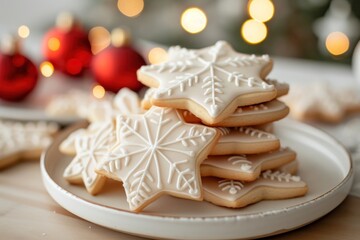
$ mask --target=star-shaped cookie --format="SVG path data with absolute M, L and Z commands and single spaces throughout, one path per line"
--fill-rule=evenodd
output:
M 115 142 L 114 123 L 110 120 L 98 125 L 97 129 L 92 132 L 80 135 L 75 140 L 75 148 L 76 154 L 75 156 L 65 170 L 63 174 L 64 178 L 68 180 L 71 183 L 75 183 L 77 184 L 83 182 L 88 192 L 94 195 L 100 191 L 104 183 L 106 178 L 96 173 L 95 170 L 96 166 L 102 161 L 111 157 L 109 150 Z
M 185 123 L 180 113 L 176 109 L 153 107 L 143 115 L 122 116 L 118 116 L 116 120 L 116 134 L 117 142 L 110 151 L 112 157 L 99 164 L 97 171 L 111 178 L 122 181 L 130 208 L 130 210 L 138 212 L 157 198 L 164 194 L 196 200 L 202 200 L 201 182 L 200 175 L 200 164 L 206 157 L 218 139 L 219 134 L 216 129 L 199 125 Z
M 213 46 L 197 50 L 190 50 L 178 47 L 169 48 L 168 61 L 160 64 L 141 67 L 138 71 L 138 77 L 141 82 L 148 86 L 157 88 L 151 100 L 152 104 L 157 106 L 179 108 L 188 110 L 207 123 L 214 124 L 226 118 L 235 111 L 238 106 L 242 106 L 255 104 L 271 100 L 276 97 L 276 90 L 273 85 L 269 84 L 263 80 L 271 70 L 272 66 L 272 62 L 269 56 L 265 55 L 258 57 L 254 55 L 248 55 L 235 52 L 227 42 L 219 41 Z
M 53 136 L 58 130 L 58 125 L 54 123 L 36 122 L 29 122 L 25 123 L 21 122 L 5 121 L 0 121 L 0 169 L 4 168 L 20 160 L 39 159 L 42 151 L 52 142 Z

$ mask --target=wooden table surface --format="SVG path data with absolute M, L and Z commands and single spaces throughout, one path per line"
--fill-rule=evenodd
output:
M 39 162 L 21 162 L 6 169 L 0 170 L 0 239 L 25 239 L 29 240 L 34 239 L 114 239 L 143 239 L 107 229 L 89 222 L 78 217 L 60 207 L 47 193 L 42 183 L 40 173 Z M 360 236 L 360 198 L 349 196 L 340 206 L 327 215 L 311 224 L 296 230 L 287 233 L 272 237 L 270 239 L 325 239 L 330 240 L 335 239 L 350 240 Z

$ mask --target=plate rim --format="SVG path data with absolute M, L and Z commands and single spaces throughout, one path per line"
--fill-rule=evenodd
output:
M 146 219 L 167 220 L 183 222 L 181 221 L 202 222 L 235 222 L 240 221 L 250 216 L 254 218 L 260 217 L 264 217 L 279 213 L 279 212 L 290 211 L 307 205 L 316 203 L 336 191 L 349 181 L 353 180 L 354 171 L 353 166 L 353 162 L 350 154 L 342 144 L 336 139 L 322 130 L 319 129 L 304 123 L 298 122 L 293 120 L 285 119 L 275 125 L 293 125 L 295 124 L 308 130 L 315 131 L 323 137 L 327 138 L 339 146 L 346 155 L 349 162 L 349 170 L 342 180 L 335 186 L 321 195 L 298 204 L 274 210 L 260 211 L 260 212 L 237 215 L 221 216 L 206 216 L 202 217 L 180 216 L 165 216 L 152 213 L 143 212 L 141 213 L 135 213 L 128 210 L 116 208 L 85 199 L 70 192 L 58 185 L 55 180 L 51 177 L 46 168 L 46 156 L 51 149 L 57 142 L 56 140 L 42 153 L 40 165 L 43 181 L 49 194 L 52 196 L 47 188 L 46 179 L 50 180 L 50 184 L 70 197 L 85 204 L 89 204 L 93 207 L 103 208 L 108 211 L 112 211 L 125 216 L 137 216 Z M 80 121 L 66 128 L 63 132 L 59 134 L 57 139 L 59 139 L 63 136 L 65 136 L 74 130 L 82 126 L 87 121 Z M 349 194 L 347 193 L 344 198 Z M 61 205 L 57 200 L 56 202 Z

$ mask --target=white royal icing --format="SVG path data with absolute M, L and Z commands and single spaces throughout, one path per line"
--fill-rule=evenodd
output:
M 251 151 L 252 147 L 261 148 L 263 152 L 275 150 L 279 147 L 279 139 L 274 135 L 270 133 L 257 129 L 250 127 L 240 127 L 230 128 L 218 127 L 217 129 L 220 131 L 221 135 L 217 143 L 209 155 L 213 155 L 240 154 L 244 154 L 255 153 Z M 271 142 L 272 144 L 268 144 Z
M 36 122 L 29 122 L 25 123 L 21 122 L 5 121 L 0 121 L 0 158 L 8 156 L 14 154 L 20 153 L 24 151 L 41 150 L 47 147 L 51 143 L 53 138 L 52 135 L 59 129 L 58 125 L 54 123 Z
M 63 177 L 70 179 L 82 179 L 87 189 L 91 192 L 93 187 L 98 183 L 101 177 L 95 171 L 96 165 L 107 159 L 112 157 L 109 150 L 115 142 L 115 136 L 114 125 L 111 121 L 107 121 L 98 126 L 97 130 L 92 132 L 78 135 L 75 139 L 75 148 L 76 154 L 72 161 L 67 167 L 64 172 Z
M 267 188 L 284 189 L 285 193 L 287 189 L 291 189 L 302 188 L 306 187 L 306 183 L 302 181 L 300 177 L 298 176 L 287 173 L 277 171 L 275 172 L 269 170 L 262 174 L 257 180 L 250 182 L 246 182 L 237 180 L 216 178 L 214 177 L 206 177 L 202 178 L 203 182 L 203 186 L 204 192 L 209 193 L 219 199 L 224 200 L 228 202 L 236 202 L 241 201 L 242 197 L 256 189 L 258 195 L 260 191 Z M 207 194 L 204 195 L 205 200 L 211 200 L 208 196 Z
M 211 117 L 215 118 L 236 98 L 241 95 L 255 92 L 268 91 L 273 91 L 274 87 L 261 79 L 260 75 L 264 67 L 271 63 L 268 55 L 259 56 L 240 54 L 234 51 L 229 44 L 223 41 L 219 41 L 213 46 L 198 50 L 188 50 L 178 47 L 170 49 L 170 57 L 168 61 L 157 65 L 143 66 L 140 70 L 141 73 L 152 77 L 158 81 L 160 86 L 156 91 L 153 98 L 171 98 L 175 99 L 184 98 L 189 98 L 205 109 Z
M 109 175 L 122 180 L 131 210 L 141 209 L 149 201 L 157 197 L 160 193 L 164 192 L 173 193 L 179 196 L 196 199 L 200 198 L 201 194 L 199 179 L 199 173 L 197 169 L 198 163 L 198 155 L 207 145 L 214 141 L 216 134 L 215 129 L 199 125 L 184 123 L 182 117 L 175 109 L 153 107 L 143 115 L 123 116 L 117 117 L 116 124 L 117 144 L 112 148 L 111 153 L 116 157 L 105 161 L 98 166 L 99 171 L 104 171 Z
M 228 172 L 236 172 L 237 180 L 245 180 L 241 177 L 252 175 L 257 173 L 257 177 L 263 170 L 274 169 L 280 167 L 286 163 L 295 160 L 296 156 L 295 152 L 289 148 L 281 148 L 277 151 L 273 151 L 264 153 L 244 155 L 245 154 L 234 155 L 226 156 L 228 155 L 212 156 L 211 155 L 200 165 L 203 167 L 211 167 L 214 169 L 220 170 L 224 170 Z M 227 177 L 219 175 L 219 171 L 213 176 L 222 177 Z M 267 166 L 263 165 L 267 164 Z

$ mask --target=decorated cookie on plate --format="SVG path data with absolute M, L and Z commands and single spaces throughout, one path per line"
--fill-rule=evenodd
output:
M 111 159 L 111 155 L 108 150 L 115 144 L 115 137 L 114 124 L 112 120 L 110 120 L 99 125 L 83 134 L 78 135 L 74 138 L 75 150 L 75 155 L 68 166 L 66 168 L 63 174 L 64 178 L 71 183 L 75 184 L 79 184 L 83 183 L 89 193 L 95 195 L 101 190 L 105 182 L 106 178 L 96 173 L 95 170 L 96 166 L 103 161 Z
M 139 114 L 143 112 L 143 111 L 140 105 L 140 101 L 139 97 L 137 93 L 127 88 L 122 88 L 115 96 L 112 101 L 102 101 L 94 102 L 89 106 L 89 110 L 87 118 L 90 122 L 96 122 L 103 121 L 111 119 L 114 119 L 117 115 L 121 114 L 125 115 L 134 114 Z
M 220 155 L 243 154 L 254 154 L 267 152 L 276 150 L 280 148 L 280 141 L 274 134 L 258 129 L 251 127 L 238 127 L 234 128 L 217 128 L 221 131 L 221 136 L 219 140 L 215 146 L 211 151 L 210 155 Z
M 285 172 L 268 170 L 263 172 L 259 178 L 252 182 L 245 182 L 237 180 L 217 178 L 215 177 L 206 177 L 202 178 L 203 182 L 204 196 L 204 200 L 212 203 L 216 205 L 232 208 L 240 208 L 264 200 L 272 200 L 285 199 L 303 196 L 307 193 L 308 189 L 307 184 L 298 176 Z
M 289 148 L 280 148 L 280 150 L 260 154 L 240 155 L 209 156 L 201 165 L 201 173 L 202 177 L 209 176 L 238 180 L 243 181 L 253 181 L 258 178 L 262 171 L 276 169 L 291 162 L 295 161 L 296 157 L 296 153 Z
M 242 54 L 234 51 L 229 44 L 223 41 L 219 41 L 213 46 L 197 50 L 190 50 L 178 47 L 173 47 L 169 49 L 169 57 L 167 62 L 148 66 L 144 66 L 138 70 L 138 77 L 141 82 L 150 87 L 157 88 L 151 99 L 153 105 L 164 107 L 169 107 L 188 110 L 204 121 L 211 124 L 215 124 L 223 120 L 233 113 L 234 113 L 237 107 L 255 104 L 272 100 L 276 97 L 277 93 L 273 85 L 263 81 L 272 68 L 272 61 L 268 55 L 259 56 Z
M 284 118 L 289 112 L 289 108 L 282 102 L 278 100 L 273 100 L 271 101 L 248 106 L 238 107 L 235 112 L 231 114 L 226 118 L 218 123 L 212 124 L 208 122 L 204 121 L 197 117 L 188 110 L 183 110 L 183 115 L 186 122 L 193 123 L 202 123 L 209 126 L 228 127 L 250 126 L 272 122 Z M 144 97 L 141 102 L 142 108 L 147 109 L 151 107 L 151 97 L 157 89 L 153 88 L 149 88 L 146 92 Z
M 75 146 L 75 140 L 80 137 L 91 134 L 98 130 L 102 125 L 108 121 L 114 120 L 117 115 L 121 115 L 138 114 L 144 111 L 140 108 L 140 102 L 138 94 L 129 89 L 123 88 L 115 96 L 112 101 L 104 101 L 94 102 L 89 105 L 88 110 L 87 116 L 90 123 L 86 129 L 79 129 L 71 133 L 60 145 L 60 151 L 65 154 L 69 155 L 73 155 L 76 153 Z
M 116 144 L 111 148 L 110 153 L 112 157 L 98 164 L 97 172 L 106 176 L 123 182 L 123 184 L 130 210 L 138 212 L 163 194 L 168 194 L 182 198 L 186 198 L 196 200 L 202 200 L 202 196 L 200 172 L 200 164 L 206 158 L 218 139 L 219 135 L 218 130 L 214 128 L 193 124 L 185 123 L 182 116 L 176 109 L 153 107 L 143 115 L 118 116 L 116 120 Z

